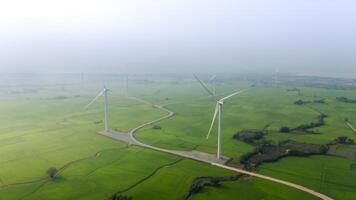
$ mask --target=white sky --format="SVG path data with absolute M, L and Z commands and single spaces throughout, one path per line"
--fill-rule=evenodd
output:
M 0 72 L 114 72 L 199 72 L 203 70 L 214 73 L 217 69 L 229 72 L 249 69 L 251 71 L 264 71 L 278 69 L 282 72 L 319 73 L 317 72 L 344 73 L 356 72 L 356 27 L 356 2 L 351 0 L 301 0 L 297 1 L 279 0 L 251 0 L 247 1 L 231 0 L 108 0 L 0 0 Z

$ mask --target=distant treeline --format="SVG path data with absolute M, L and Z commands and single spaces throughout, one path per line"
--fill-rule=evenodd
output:
M 301 142 L 290 140 L 281 141 L 277 143 L 276 142 L 264 139 L 264 136 L 268 133 L 261 131 L 242 131 L 235 134 L 233 138 L 244 142 L 254 146 L 255 147 L 254 151 L 248 153 L 242 156 L 239 163 L 244 164 L 246 169 L 251 169 L 265 162 L 273 162 L 277 161 L 282 158 L 288 156 L 302 156 L 319 155 L 323 155 L 327 154 L 334 155 L 332 152 L 328 152 L 330 148 L 330 146 L 342 144 L 345 145 L 352 145 L 355 143 L 352 139 L 345 136 L 340 136 L 333 141 L 327 144 L 313 144 Z
M 337 97 L 336 99 L 341 102 L 348 103 L 356 103 L 356 99 L 350 99 L 346 97 Z
M 354 140 L 351 140 L 353 139 L 346 137 L 348 136 L 340 136 L 337 138 L 332 142 L 329 144 L 354 144 Z
M 113 195 L 109 198 L 107 199 L 110 200 L 131 200 L 134 198 L 126 196 L 119 194 L 115 194 Z
M 254 130 L 256 131 L 248 130 L 244 130 L 235 134 L 232 138 L 242 141 L 255 147 L 255 151 L 248 153 L 241 157 L 240 162 L 242 164 L 244 164 L 247 169 L 255 167 L 264 162 L 273 162 L 278 160 L 283 157 L 288 156 L 296 156 L 319 155 L 324 154 L 328 151 L 328 146 L 324 145 L 303 143 L 289 140 L 279 142 L 279 143 L 270 140 L 266 140 L 264 137 L 268 132 L 264 130 L 262 131 Z
M 221 182 L 234 181 L 238 180 L 242 175 L 240 173 L 239 175 L 229 176 L 218 177 L 206 176 L 202 177 L 198 177 L 194 179 L 189 191 L 185 197 L 184 196 L 183 200 L 187 200 L 189 199 L 195 194 L 199 193 L 205 187 L 219 187 L 221 186 Z
M 294 88 L 290 89 L 287 89 L 288 92 L 298 92 L 302 91 L 298 88 Z
M 234 139 L 242 141 L 248 144 L 256 146 L 261 145 L 258 143 L 260 143 L 264 136 L 265 134 L 266 136 L 267 132 L 266 130 L 243 130 L 233 135 L 233 137 Z
M 241 158 L 240 162 L 245 165 L 246 168 L 253 168 L 264 162 L 274 162 L 284 157 L 289 156 L 302 156 L 317 155 L 321 155 L 326 154 L 328 150 L 328 146 L 326 145 L 303 143 L 290 140 L 285 140 L 287 141 L 282 141 L 277 144 L 270 142 L 266 145 L 260 146 L 255 148 L 255 151 L 246 154 Z
M 328 116 L 327 115 L 322 113 L 316 117 L 316 122 L 312 122 L 308 124 L 303 124 L 298 126 L 294 128 L 289 128 L 291 127 L 284 126 L 280 128 L 280 132 L 285 133 L 299 133 L 303 134 L 304 133 L 308 133 L 315 134 L 316 132 L 309 129 L 320 127 L 326 124 L 325 123 L 324 119 Z
M 300 99 L 296 101 L 295 100 L 294 104 L 299 105 L 301 105 L 313 103 L 325 104 L 325 102 L 326 104 L 325 99 L 312 100 L 313 101 L 302 100 Z
M 352 79 L 338 78 L 330 78 L 320 77 L 312 76 L 314 77 L 306 76 L 288 76 L 286 75 L 282 76 L 282 75 L 278 77 L 278 81 L 277 85 L 282 85 L 291 88 L 290 91 L 293 91 L 294 88 L 303 87 L 320 88 L 336 90 L 351 90 L 356 89 L 356 80 Z M 268 77 L 254 77 L 251 79 L 256 82 L 255 86 L 276 86 L 276 82 L 274 78 Z M 297 90 L 294 91 L 298 92 Z
M 71 97 L 65 96 L 61 96 L 49 97 L 43 99 L 47 100 L 63 100 L 71 98 L 80 98 L 81 96 L 80 95 L 76 95 Z

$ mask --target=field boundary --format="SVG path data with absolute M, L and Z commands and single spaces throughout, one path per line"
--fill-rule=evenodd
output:
M 184 158 L 181 158 L 177 160 L 176 161 L 165 164 L 162 165 L 158 167 L 148 175 L 141 179 L 136 182 L 128 187 L 120 191 L 114 194 L 119 194 L 130 191 L 130 190 L 134 188 L 140 184 L 147 180 L 153 176 L 159 171 L 164 168 L 173 166 L 174 165 L 184 160 Z
M 56 178 L 68 168 L 72 165 L 82 161 L 87 160 L 93 159 L 100 156 L 101 153 L 105 151 L 112 150 L 119 150 L 123 149 L 128 148 L 126 145 L 125 147 L 117 148 L 104 149 L 96 152 L 94 155 L 85 157 L 65 163 L 62 167 L 60 167 L 55 175 Z M 16 187 L 30 185 L 40 183 L 40 184 L 44 184 L 50 181 L 52 179 L 48 177 L 45 177 L 31 181 L 23 182 L 19 182 L 15 183 L 7 184 L 0 185 L 0 190 L 3 189 L 12 187 Z

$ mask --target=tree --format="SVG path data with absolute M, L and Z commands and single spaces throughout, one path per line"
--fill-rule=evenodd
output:
M 285 133 L 289 133 L 290 132 L 290 128 L 285 126 L 284 126 L 280 128 L 280 132 Z
M 154 125 L 152 128 L 152 129 L 156 129 L 157 130 L 161 129 L 161 126 L 157 125 Z
M 132 200 L 132 197 L 124 196 L 120 194 L 116 194 L 112 195 L 109 199 L 110 200 Z
M 302 100 L 300 99 L 296 101 L 293 103 L 297 105 L 302 105 L 306 103 Z
M 54 179 L 58 171 L 55 167 L 52 167 L 48 169 L 46 173 L 47 173 L 48 176 L 52 179 Z
M 348 138 L 349 137 L 343 136 L 339 136 L 336 140 L 337 143 L 341 144 L 345 144 Z
M 326 145 L 321 145 L 320 147 L 320 151 L 322 154 L 326 154 L 329 149 L 330 148 Z
M 340 144 L 354 144 L 354 141 L 350 138 L 349 138 L 346 136 L 340 136 L 334 140 L 336 141 L 336 142 Z

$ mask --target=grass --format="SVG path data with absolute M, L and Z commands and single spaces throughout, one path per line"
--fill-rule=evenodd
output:
M 238 197 L 238 199 L 251 200 L 279 200 L 288 199 L 292 200 L 309 199 L 319 199 L 299 191 L 288 187 L 266 181 L 257 179 L 252 179 L 247 181 L 245 180 L 240 180 L 236 182 L 225 183 L 219 188 L 210 188 L 208 187 L 204 188 L 202 192 L 194 196 L 193 196 L 192 200 L 196 200 L 213 199 L 220 200 L 229 199 L 232 197 Z
M 348 200 L 355 199 L 356 193 L 356 182 L 354 181 L 356 178 L 356 171 L 350 167 L 356 162 L 342 158 L 327 156 L 310 156 L 312 157 L 301 158 L 293 157 L 285 158 L 276 163 L 263 164 L 259 168 L 259 173 L 276 177 L 306 186 L 322 193 L 338 199 Z
M 285 139 L 293 136 L 280 133 L 278 133 L 279 128 L 284 125 L 293 127 L 303 123 L 307 123 L 313 120 L 317 116 L 316 112 L 306 107 L 297 106 L 293 104 L 295 98 L 293 95 L 286 93 L 284 89 L 258 89 L 257 87 L 226 102 L 224 106 L 223 115 L 222 130 L 223 150 L 224 154 L 237 160 L 242 155 L 252 150 L 252 146 L 246 144 L 232 139 L 233 134 L 244 129 L 261 129 L 268 125 L 271 133 L 268 137 L 274 140 Z M 207 151 L 212 153 L 215 152 L 216 136 L 216 128 L 210 140 L 205 140 L 211 121 L 214 105 L 214 99 L 209 99 L 205 100 L 193 101 L 188 104 L 179 104 L 166 106 L 178 114 L 170 120 L 166 121 L 160 123 L 161 130 L 146 129 L 138 134 L 138 138 L 144 141 L 163 147 L 174 147 L 178 149 L 184 149 L 188 150 L 198 145 L 198 150 Z
M 102 78 L 94 76 L 85 84 L 74 84 L 71 77 L 56 77 L 61 81 L 65 80 L 66 84 L 58 85 L 55 78 L 48 80 L 25 80 L 21 85 L 0 87 L 0 200 L 25 199 L 84 199 L 104 199 L 116 192 L 129 187 L 146 177 L 159 167 L 176 161 L 180 158 L 137 147 L 128 147 L 122 143 L 100 136 L 96 132 L 103 129 L 103 103 L 101 98 L 87 110 L 82 109 L 101 90 Z M 291 92 L 286 92 L 286 88 L 256 87 L 229 100 L 224 104 L 222 146 L 223 154 L 232 158 L 237 162 L 242 155 L 253 150 L 252 146 L 232 139 L 233 134 L 243 129 L 261 129 L 269 124 L 267 138 L 276 141 L 288 139 L 299 141 L 318 143 L 327 143 L 339 136 L 344 135 L 356 140 L 356 135 L 343 123 L 344 117 L 356 122 L 355 104 L 344 104 L 336 101 L 335 96 L 346 96 L 350 98 L 356 98 L 352 91 L 346 91 L 302 88 L 303 97 Z M 144 128 L 136 134 L 140 141 L 170 149 L 187 150 L 195 149 L 212 153 L 216 152 L 216 126 L 209 140 L 205 139 L 211 120 L 216 99 L 207 97 L 200 85 L 191 79 L 169 78 L 145 77 L 134 77 L 130 86 L 130 94 L 167 107 L 177 114 L 172 118 L 158 123 L 161 129 Z M 189 160 L 184 160 L 171 166 L 160 169 L 151 177 L 123 194 L 139 199 L 181 199 L 189 189 L 190 184 L 195 177 L 211 175 L 215 176 L 228 175 L 232 173 L 205 164 Z M 110 95 L 110 127 L 119 131 L 126 132 L 142 123 L 150 121 L 167 114 L 144 103 L 124 98 L 124 82 L 114 76 L 105 76 L 106 83 L 112 91 Z M 244 199 L 314 199 L 310 196 L 280 185 L 256 179 L 251 179 L 223 184 L 223 188 L 205 188 L 201 194 L 196 195 L 193 199 L 228 199 L 239 195 Z M 300 99 L 313 99 L 315 95 L 319 98 L 327 98 L 327 105 L 309 105 L 329 115 L 324 126 L 317 129 L 322 134 L 308 135 L 296 135 L 281 133 L 277 130 L 282 126 L 292 127 L 312 121 L 319 113 L 306 106 L 293 105 L 294 101 Z M 327 190 L 332 192 L 329 194 L 337 199 L 354 199 L 356 195 L 341 186 L 347 184 L 351 181 L 340 174 L 336 175 L 329 178 L 338 184 L 329 184 Z M 72 163 L 58 178 L 45 184 L 33 184 L 14 187 L 1 188 L 2 185 L 31 181 L 43 178 L 47 169 L 51 167 L 60 168 L 68 163 Z M 219 83 L 216 90 L 220 93 L 226 93 L 248 87 L 251 83 L 244 81 L 230 81 Z M 285 161 L 264 165 L 260 169 L 262 173 L 271 173 L 266 169 L 280 166 L 287 170 L 305 158 L 294 158 L 292 164 L 283 166 Z M 282 177 L 305 186 L 316 187 L 318 182 L 309 185 L 310 180 L 291 175 L 290 177 Z M 338 158 L 320 161 L 318 157 L 310 157 L 310 168 L 313 162 L 339 162 Z M 304 174 L 303 166 L 291 170 L 297 174 Z M 344 159 L 339 167 L 345 169 L 349 161 Z M 354 178 L 352 172 L 343 171 L 349 175 Z M 146 78 L 154 81 L 145 83 Z M 314 168 L 315 173 L 322 169 Z M 55 98 L 61 96 L 67 97 L 62 99 Z M 72 162 L 84 158 L 89 158 L 76 162 Z M 99 156 L 93 157 L 99 151 Z M 342 191 L 347 191 L 342 197 Z M 281 176 L 277 173 L 272 175 Z
M 193 177 L 201 176 L 201 171 L 204 171 L 204 176 L 213 176 L 217 174 L 220 176 L 231 175 L 231 173 L 217 168 L 212 168 L 208 166 L 188 160 L 184 160 L 183 162 L 179 163 L 172 167 L 166 168 L 162 170 L 156 175 L 148 181 L 129 192 L 124 194 L 131 196 L 135 199 L 183 199 L 193 181 Z M 192 199 L 229 199 L 238 196 L 242 199 L 256 199 L 260 198 L 277 199 L 274 197 L 279 197 L 279 199 L 314 199 L 312 196 L 296 190 L 276 184 L 270 183 L 266 181 L 256 180 L 254 179 L 250 181 L 241 180 L 236 182 L 223 182 L 221 188 L 213 188 L 205 187 L 201 193 L 194 195 Z M 152 187 L 152 185 L 157 185 L 158 187 Z

